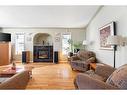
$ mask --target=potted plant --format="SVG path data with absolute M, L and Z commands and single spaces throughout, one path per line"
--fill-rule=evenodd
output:
M 72 56 L 74 51 L 75 54 L 76 53 L 81 49 L 82 49 L 82 42 L 78 41 L 76 42 L 75 40 L 75 42 L 71 39 L 69 39 L 68 42 L 71 46 L 70 49 L 71 47 L 71 52 L 69 52 L 69 56 Z
M 77 53 L 81 48 L 82 50 L 82 43 L 80 42 L 74 42 L 73 47 L 74 45 L 74 53 Z

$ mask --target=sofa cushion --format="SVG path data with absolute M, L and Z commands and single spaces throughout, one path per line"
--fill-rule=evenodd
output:
M 95 54 L 91 51 L 85 51 L 81 50 L 77 53 L 77 57 L 78 56 L 80 60 L 85 61 L 90 58 L 93 57 L 95 57 Z
M 124 65 L 120 67 L 112 73 L 109 77 L 106 82 L 107 83 L 117 87 L 121 89 L 127 89 L 127 64 Z
M 109 65 L 102 63 L 97 63 L 96 66 L 95 73 L 105 78 L 105 82 L 107 79 L 107 77 L 108 79 L 110 75 L 114 72 L 115 68 L 114 68 Z
M 93 70 L 89 70 L 86 72 L 84 73 L 86 74 L 93 78 L 101 81 L 105 81 L 105 79 L 103 77 L 96 74 L 95 73 Z

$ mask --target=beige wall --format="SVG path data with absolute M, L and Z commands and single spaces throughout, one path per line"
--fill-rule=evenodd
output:
M 52 29 L 48 28 L 50 29 L 40 28 L 33 29 L 31 28 L 5 28 L 4 27 L 3 32 L 7 33 L 11 33 L 12 35 L 12 40 L 11 42 L 14 46 L 15 44 L 15 33 L 22 32 L 26 33 L 25 34 L 25 50 L 27 50 L 31 51 L 31 60 L 32 62 L 33 54 L 33 40 L 34 36 L 38 33 L 47 33 L 51 35 L 53 39 L 53 42 L 54 50 L 59 51 L 61 52 L 62 48 L 61 38 L 61 34 L 64 33 L 70 32 L 72 36 L 72 39 L 78 41 L 83 41 L 84 39 L 84 35 L 85 29 L 79 29 L 81 28 L 77 29 L 73 29 L 57 28 Z M 55 40 L 56 34 L 60 34 L 59 37 L 60 35 L 60 40 L 59 42 L 55 42 Z M 21 60 L 21 56 L 19 55 L 18 57 L 16 54 L 15 58 L 18 60 Z M 32 40 L 29 40 L 30 39 Z
M 97 53 L 97 58 L 103 62 L 109 64 L 113 66 L 113 51 L 105 50 L 100 50 L 100 40 L 99 31 L 98 29 L 108 23 L 112 21 L 115 21 L 116 22 L 116 26 L 117 34 L 122 36 L 126 36 L 127 38 L 127 6 L 104 6 L 92 21 L 88 26 L 86 30 L 86 39 L 90 42 L 92 42 L 92 44 L 89 44 L 87 48 L 88 50 L 92 50 Z M 117 51 L 116 52 L 116 67 L 118 67 L 122 65 L 123 64 L 127 63 L 127 46 L 123 47 L 118 47 Z
M 35 35 L 33 39 L 33 44 L 38 45 L 43 45 L 41 44 L 48 45 L 48 44 L 51 45 L 53 44 L 53 39 L 51 35 L 43 33 L 39 33 Z M 43 44 L 43 42 L 44 42 L 44 43 Z

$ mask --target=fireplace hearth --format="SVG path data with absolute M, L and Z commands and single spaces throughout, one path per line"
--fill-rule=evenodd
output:
M 34 62 L 53 62 L 53 46 L 34 46 Z

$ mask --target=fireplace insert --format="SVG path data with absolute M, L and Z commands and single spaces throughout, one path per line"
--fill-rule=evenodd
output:
M 39 58 L 49 58 L 50 56 L 49 55 L 49 51 L 48 50 L 44 51 L 45 50 L 39 50 L 39 52 L 38 53 L 40 54 L 38 54 Z
M 53 46 L 34 46 L 34 62 L 53 62 Z

